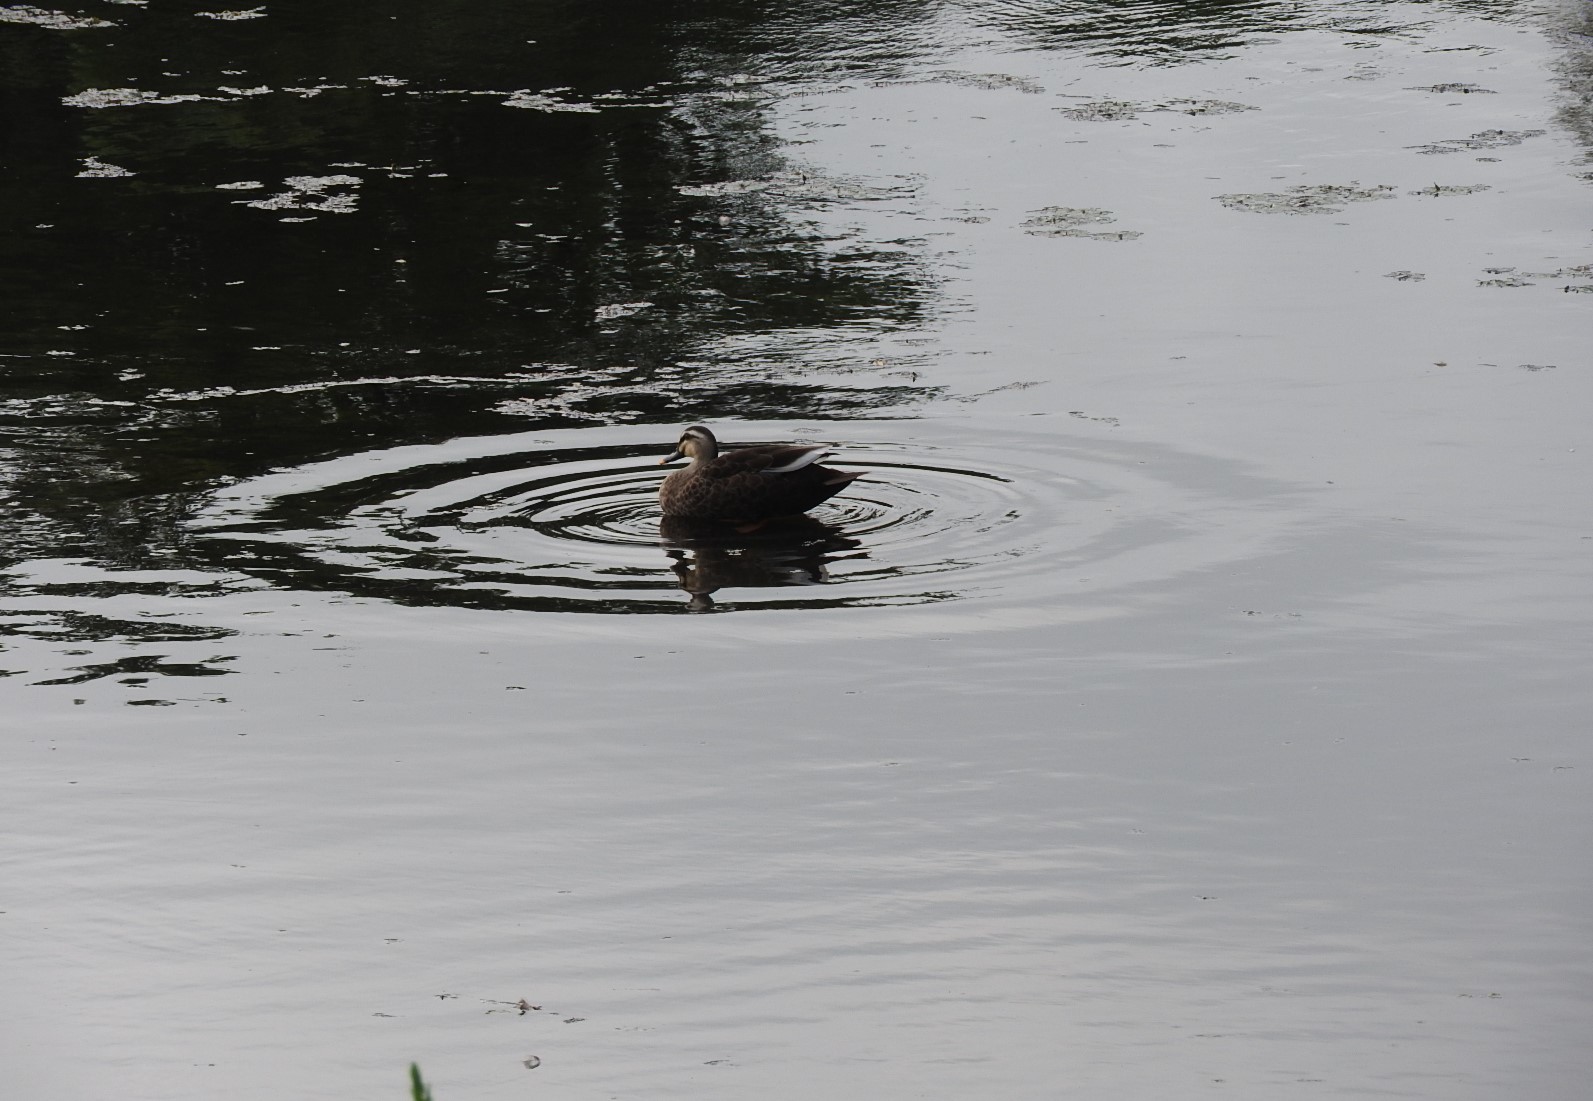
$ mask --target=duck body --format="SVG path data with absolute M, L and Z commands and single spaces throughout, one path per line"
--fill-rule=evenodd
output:
M 686 457 L 692 462 L 666 476 L 658 495 L 664 517 L 747 523 L 801 514 L 839 493 L 862 474 L 835 470 L 818 463 L 829 451 L 824 445 L 760 445 L 719 453 L 718 442 L 705 426 L 693 426 L 684 431 L 676 448 L 662 463 Z

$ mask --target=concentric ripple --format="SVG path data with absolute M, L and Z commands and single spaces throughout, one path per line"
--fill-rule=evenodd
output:
M 655 499 L 673 429 L 609 428 L 476 439 L 352 456 L 242 483 L 220 494 L 194 525 L 230 566 L 288 587 L 343 591 L 406 603 L 585 612 L 659 612 L 915 605 L 963 599 L 1060 600 L 1169 576 L 1245 550 L 1233 523 L 1235 474 L 1224 474 L 1220 494 L 1156 477 L 1155 464 L 1188 474 L 1200 464 L 1156 462 L 1153 454 L 1004 426 L 998 438 L 960 423 L 889 421 L 790 426 L 759 424 L 721 426 L 729 447 L 780 440 L 835 440 L 834 466 L 865 473 L 842 495 L 803 516 L 743 533 L 722 525 L 663 520 Z

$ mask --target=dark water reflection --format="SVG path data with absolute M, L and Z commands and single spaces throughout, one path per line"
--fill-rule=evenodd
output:
M 386 4 L 378 15 L 304 4 L 272 5 L 268 18 L 222 22 L 167 8 L 111 9 L 116 26 L 67 31 L 0 24 L 7 165 L 0 191 L 8 227 L 0 264 L 8 422 L 27 443 L 8 461 L 16 508 L 35 522 L 9 540 L 17 557 L 72 550 L 132 564 L 175 554 L 190 495 L 222 478 L 371 446 L 536 425 L 690 420 L 721 414 L 728 401 L 746 415 L 843 414 L 927 397 L 894 381 L 851 386 L 841 395 L 803 377 L 811 368 L 767 354 L 700 360 L 703 342 L 735 335 L 852 326 L 858 337 L 920 323 L 933 282 L 912 250 L 823 239 L 799 221 L 804 207 L 899 197 L 899 181 L 824 181 L 805 174 L 769 191 L 725 196 L 699 190 L 725 180 L 778 177 L 788 164 L 765 133 L 766 90 L 731 79 L 748 63 L 734 29 L 756 17 L 740 6 L 444 4 Z
M 916 351 L 879 352 L 881 338 L 921 331 L 939 308 L 940 276 L 922 240 L 885 241 L 818 227 L 814 212 L 914 203 L 916 182 L 905 176 L 831 179 L 802 164 L 770 134 L 771 103 L 808 85 L 919 79 L 971 33 L 1020 47 L 1103 52 L 1146 63 L 1191 62 L 1264 33 L 1325 26 L 1349 34 L 1400 33 L 1383 4 L 1201 3 L 828 3 L 776 9 L 754 4 L 404 3 L 373 8 L 274 2 L 262 18 L 201 18 L 187 5 L 89 4 L 74 22 L 12 9 L 0 27 L 0 225 L 0 351 L 6 519 L 0 549 L 9 560 L 76 554 L 130 568 L 187 563 L 185 523 L 213 487 L 280 467 L 377 448 L 533 428 L 745 418 L 860 417 L 934 401 L 942 392 L 913 378 Z M 1447 5 L 1507 18 L 1516 5 L 1478 2 Z
M 829 564 L 844 559 L 867 559 L 861 540 L 849 537 L 835 525 L 808 515 L 776 520 L 752 531 L 738 531 L 725 525 L 666 516 L 660 522 L 660 540 L 670 556 L 681 589 L 692 596 L 687 607 L 693 611 L 711 611 L 717 607 L 713 594 L 724 588 L 772 588 L 821 585 L 829 579 Z

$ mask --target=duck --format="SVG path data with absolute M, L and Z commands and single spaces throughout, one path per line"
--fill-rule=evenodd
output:
M 715 436 L 706 426 L 694 425 L 684 430 L 674 451 L 659 463 L 665 465 L 685 456 L 691 463 L 670 473 L 660 486 L 659 499 L 664 517 L 731 522 L 740 525 L 755 525 L 773 519 L 799 515 L 841 492 L 863 473 L 841 471 L 821 465 L 819 461 L 831 453 L 826 445 L 758 445 L 721 453 Z

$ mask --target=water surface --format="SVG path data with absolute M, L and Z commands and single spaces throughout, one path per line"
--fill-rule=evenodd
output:
M 379 14 L 295 3 L 197 11 L 160 2 L 0 8 L 0 301 L 0 690 L 6 697 L 0 1043 L 17 1098 L 399 1097 L 417 1060 L 440 1098 L 1185 1097 L 1581 1098 L 1589 1071 L 1587 659 L 1593 517 L 1588 516 L 1590 11 L 1579 2 L 818 4 L 776 14 L 739 5 L 385 4 Z M 661 527 L 652 496 L 681 425 L 704 421 L 730 442 L 822 441 L 865 479 L 802 522 L 745 537 Z

